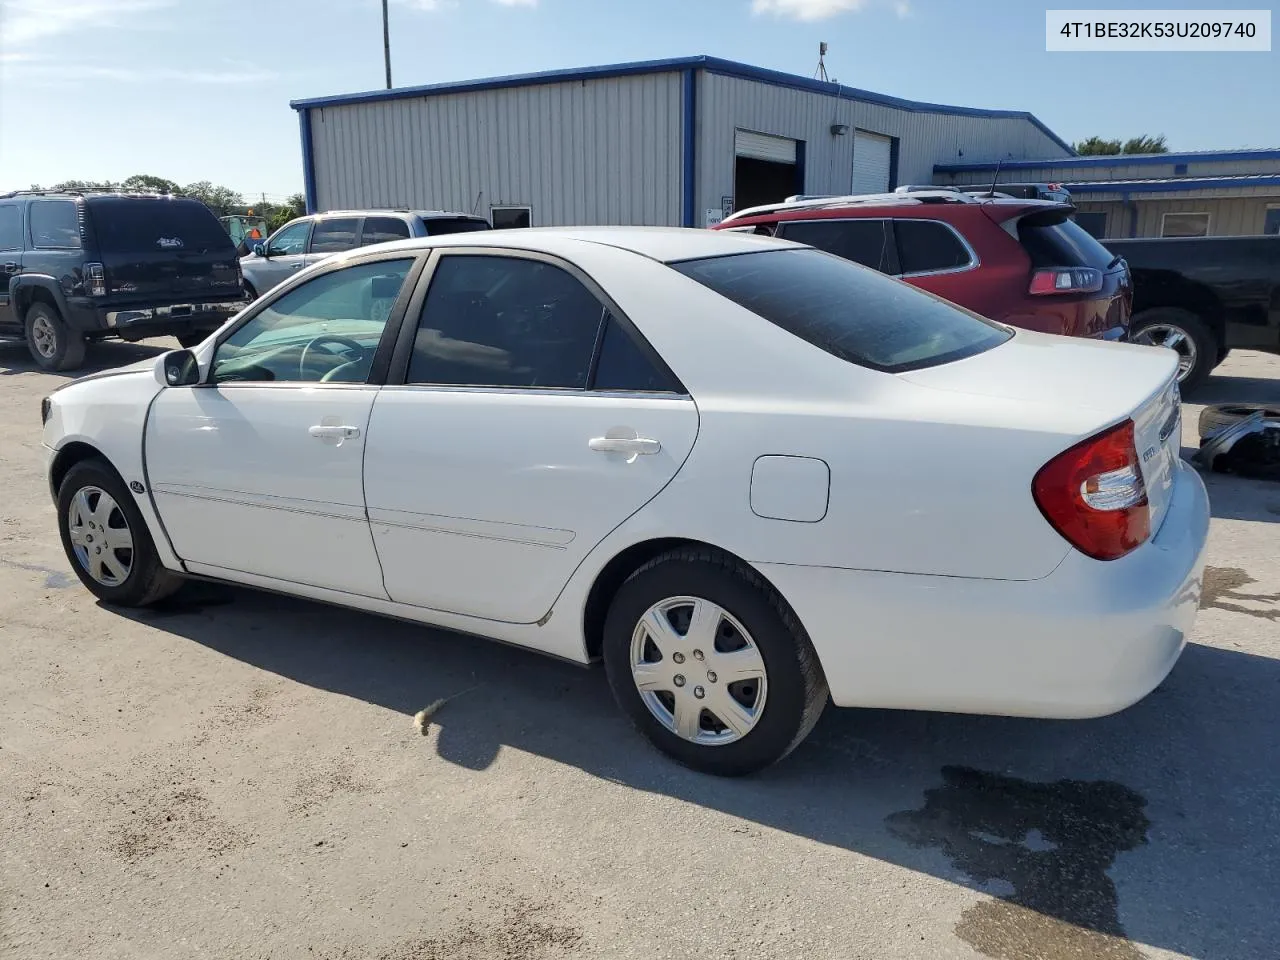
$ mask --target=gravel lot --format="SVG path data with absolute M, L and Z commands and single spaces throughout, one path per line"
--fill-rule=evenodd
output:
M 809 742 L 783 764 L 750 781 L 720 781 L 678 769 L 648 748 L 614 709 L 602 675 L 477 640 L 245 590 L 203 587 L 161 610 L 133 614 L 99 607 L 78 583 L 60 549 L 39 458 L 39 401 L 61 378 L 34 372 L 22 344 L 0 344 L 0 690 L 0 956 L 12 958 L 349 958 L 393 960 L 548 957 L 1066 958 L 1275 958 L 1280 946 L 1280 485 L 1210 477 L 1214 511 L 1204 608 L 1187 651 L 1163 688 L 1126 713 L 1093 722 L 1053 722 L 829 709 Z M 1193 400 L 1280 400 L 1280 358 L 1238 351 Z M 101 369 L 156 354 L 171 341 L 91 348 L 88 363 Z M 425 738 L 410 723 L 419 707 L 480 684 L 444 707 Z M 1188 403 L 1184 443 L 1193 446 L 1197 406 Z

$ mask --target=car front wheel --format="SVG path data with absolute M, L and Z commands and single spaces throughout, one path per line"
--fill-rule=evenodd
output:
M 635 572 L 617 592 L 606 620 L 603 651 L 606 670 L 616 700 L 641 731 L 658 749 L 689 767 L 713 774 L 732 776 L 753 773 L 785 757 L 807 736 L 826 705 L 829 690 L 806 632 L 778 595 L 753 570 L 711 550 L 682 549 L 659 556 Z
M 58 499 L 59 532 L 69 562 L 84 585 L 103 602 L 119 606 L 140 607 L 152 604 L 176 591 L 182 584 L 182 579 L 162 566 L 145 522 L 124 482 L 104 460 L 90 459 L 76 464 L 68 471 L 59 488 Z

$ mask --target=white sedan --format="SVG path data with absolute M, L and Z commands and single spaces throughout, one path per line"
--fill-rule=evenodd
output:
M 746 774 L 783 757 L 808 734 L 829 698 L 838 705 L 1067 718 L 1110 714 L 1146 696 L 1172 669 L 1197 611 L 1209 510 L 1203 483 L 1179 457 L 1177 357 L 1171 350 L 1052 337 L 1003 327 L 844 259 L 775 239 L 723 232 L 634 228 L 520 230 L 405 241 L 326 260 L 260 300 L 197 348 L 74 381 L 44 401 L 44 439 L 63 546 L 85 586 L 105 602 L 129 607 L 157 602 L 191 576 L 235 582 L 498 639 L 583 664 L 602 659 L 618 702 L 654 744 L 684 764 L 720 774 Z

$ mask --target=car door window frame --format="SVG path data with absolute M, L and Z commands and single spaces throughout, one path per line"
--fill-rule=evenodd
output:
M 688 391 L 653 346 L 618 305 L 593 278 L 575 264 L 561 257 L 540 251 L 498 247 L 452 246 L 433 250 L 425 266 L 417 278 L 416 287 L 400 319 L 400 329 L 392 354 L 385 381 L 387 387 L 421 390 L 505 393 L 577 394 L 595 396 L 644 397 L 659 399 L 688 398 Z M 440 264 L 446 257 L 481 256 L 535 261 L 560 268 L 580 283 L 601 304 L 601 315 L 597 329 L 585 388 L 567 387 L 434 384 L 407 383 L 407 377 L 424 305 L 433 279 Z M 674 387 L 672 391 L 628 390 L 597 390 L 593 386 L 606 330 L 611 317 L 645 357 Z
M 867 264 L 861 264 L 889 276 L 901 276 L 897 242 L 893 219 L 884 215 L 874 217 L 848 217 L 806 218 L 778 221 L 775 225 L 774 235 L 780 239 L 791 240 L 787 235 L 787 226 L 798 224 L 823 223 L 879 222 L 882 226 L 885 245 L 883 253 L 884 269 L 872 267 Z M 794 240 L 798 243 L 806 243 L 801 240 Z
M 280 284 L 251 304 L 235 322 L 219 333 L 208 355 L 208 367 L 195 387 L 223 389 L 239 387 L 370 389 L 379 387 L 387 382 L 387 374 L 406 313 L 428 259 L 428 251 L 382 251 L 381 252 L 316 267 L 298 282 Z M 398 295 L 388 314 L 366 381 L 362 383 L 325 382 L 304 380 L 290 381 L 214 381 L 214 362 L 219 346 L 284 296 L 304 285 L 336 272 L 373 263 L 387 261 L 401 261 L 412 260 Z M 416 329 L 417 317 L 415 313 L 412 326 Z
M 901 270 L 902 262 L 897 234 L 897 224 L 902 221 L 925 222 L 940 225 L 948 230 L 968 254 L 969 260 L 967 264 L 953 267 L 921 271 L 899 272 L 891 275 L 904 279 L 922 277 L 942 276 L 967 272 L 977 269 L 981 264 L 981 260 L 976 251 L 960 231 L 946 221 L 932 218 L 916 217 L 897 217 L 888 219 L 888 227 L 892 236 L 893 247 L 899 270 Z

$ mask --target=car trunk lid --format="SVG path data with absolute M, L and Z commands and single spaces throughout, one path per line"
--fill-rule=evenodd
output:
M 241 282 L 235 245 L 212 212 L 202 203 L 194 199 L 157 197 L 90 197 L 85 200 L 106 283 L 106 294 L 116 300 L 154 304 L 235 298 L 241 296 Z

